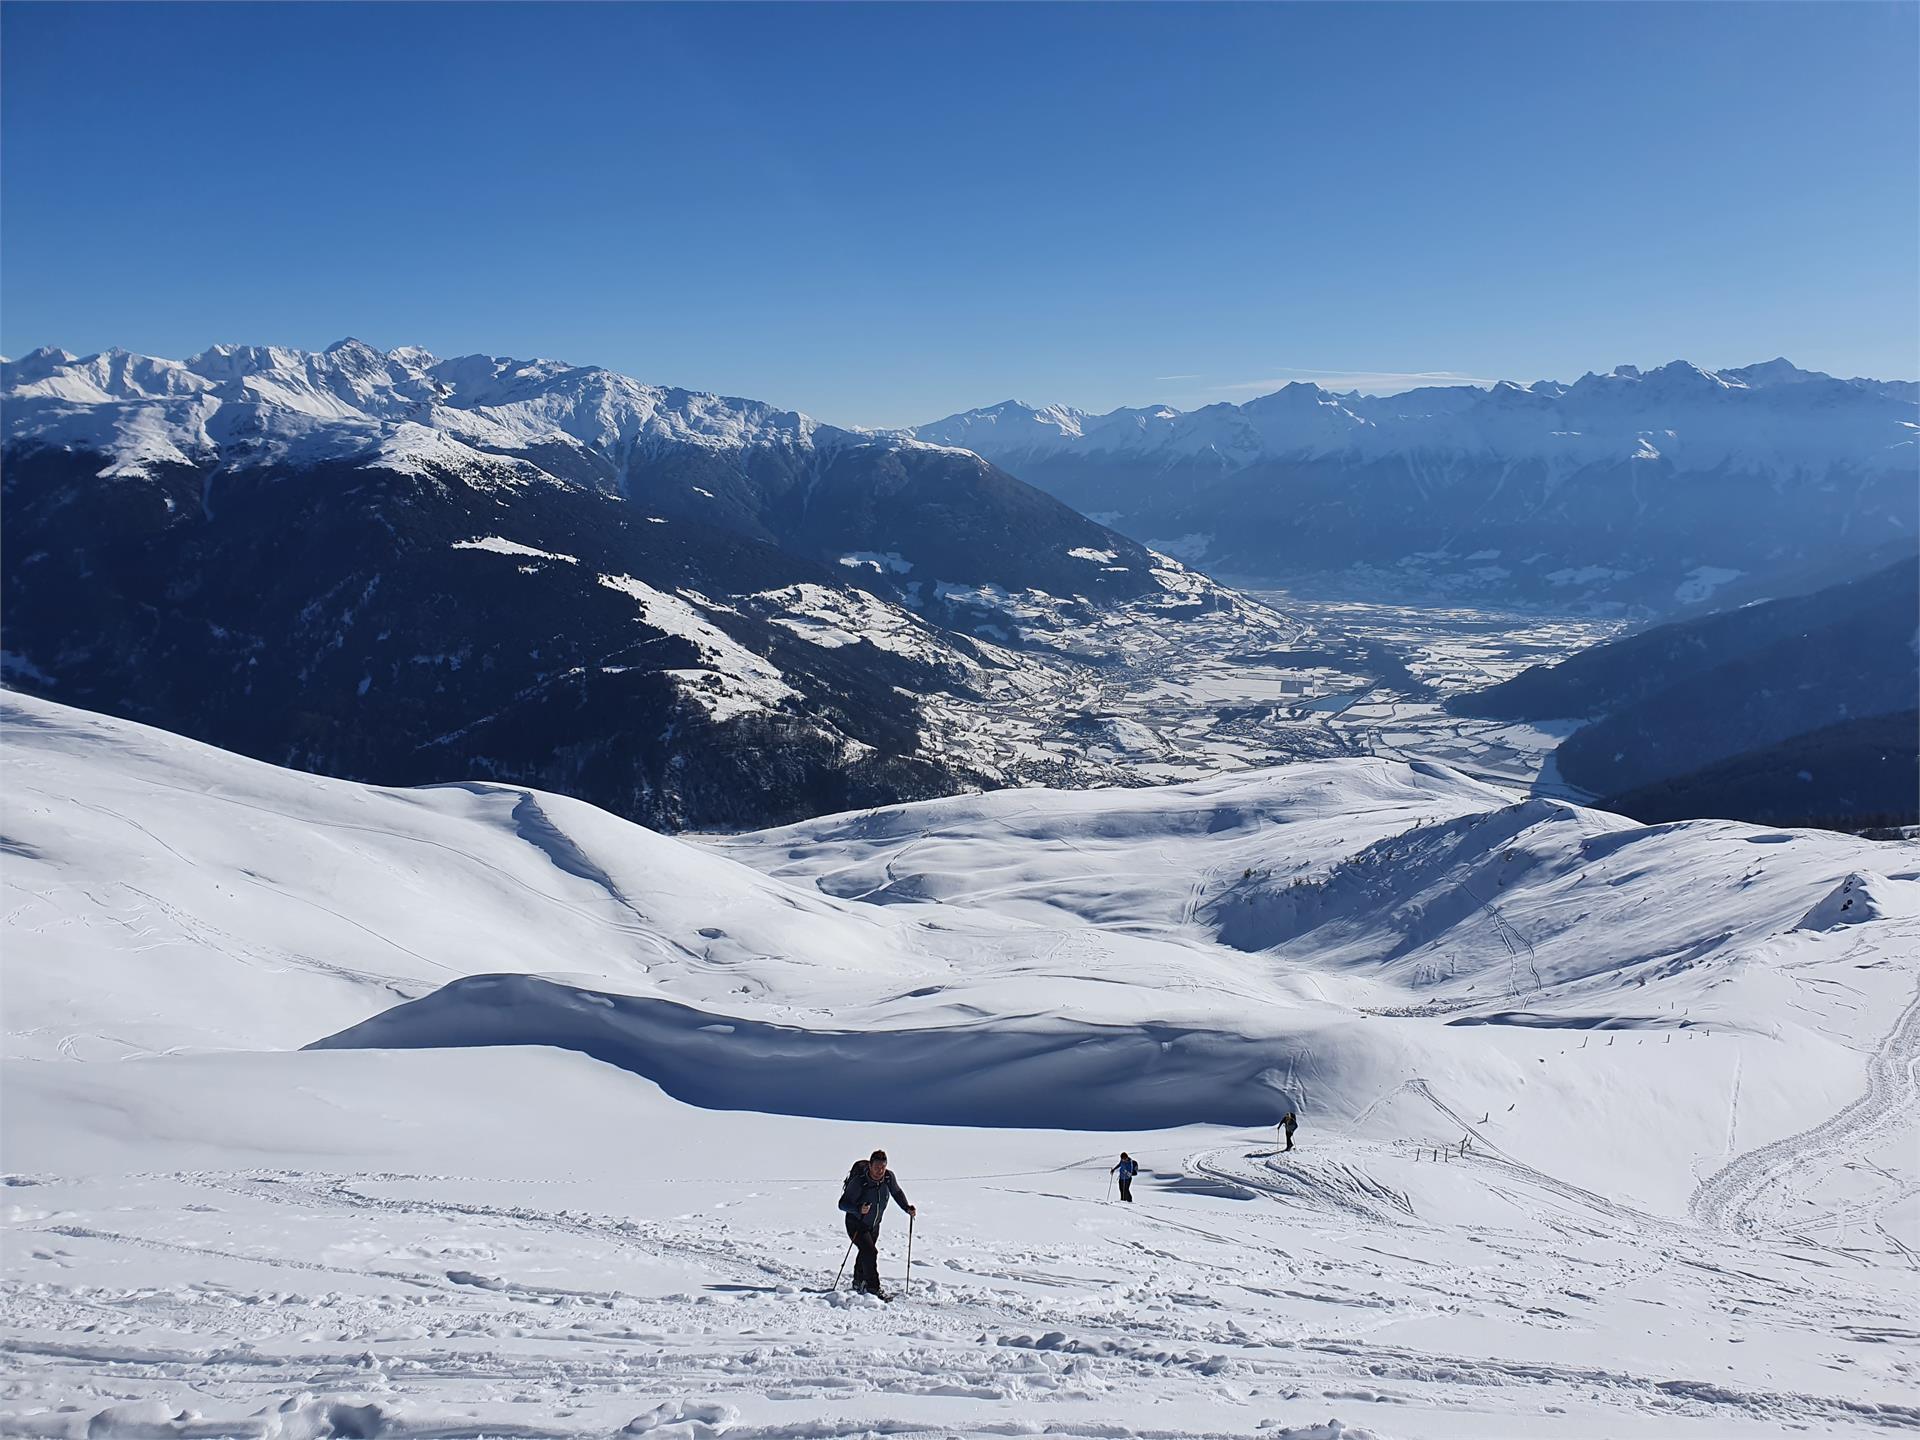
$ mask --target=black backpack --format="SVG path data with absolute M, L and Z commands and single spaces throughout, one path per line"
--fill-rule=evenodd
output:
M 856 1197 L 863 1183 L 862 1172 L 869 1163 L 865 1158 L 854 1162 L 843 1185 L 841 1200 L 842 1205 L 851 1203 Z

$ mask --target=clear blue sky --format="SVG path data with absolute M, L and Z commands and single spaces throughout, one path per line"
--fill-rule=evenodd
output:
M 601 363 L 646 379 L 763 398 L 844 423 L 905 424 L 1010 396 L 1100 408 L 1161 399 L 1189 407 L 1306 377 L 1359 375 L 1381 390 L 1414 371 L 1528 379 L 1685 357 L 1715 367 L 1784 355 L 1814 369 L 1914 378 L 1920 307 L 1920 6 L 1901 4 L 970 6 L 9 5 L 0 10 L 0 349 L 124 347 L 176 357 L 221 340 L 318 346 L 340 337 Z

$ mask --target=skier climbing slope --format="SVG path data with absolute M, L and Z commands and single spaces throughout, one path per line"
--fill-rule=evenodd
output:
M 909 1203 L 888 1165 L 886 1151 L 877 1148 L 868 1159 L 854 1162 L 843 1185 L 839 1204 L 849 1237 L 858 1252 L 853 1279 L 854 1288 L 887 1301 L 893 1297 L 883 1290 L 878 1270 L 878 1233 L 890 1198 L 898 1201 L 909 1216 L 917 1216 L 917 1208 Z

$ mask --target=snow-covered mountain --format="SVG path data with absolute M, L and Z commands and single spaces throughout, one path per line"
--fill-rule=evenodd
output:
M 261 474 L 344 464 L 396 474 L 461 473 L 510 493 L 530 480 L 553 478 L 641 502 L 655 515 L 730 530 L 845 568 L 866 587 L 911 597 L 935 613 L 952 608 L 945 586 L 995 585 L 1016 590 L 1047 582 L 1057 594 L 1109 598 L 1154 592 L 1153 562 L 1136 543 L 1095 564 L 1071 552 L 1105 553 L 1117 537 L 992 470 L 969 453 L 896 434 L 843 430 L 760 402 L 649 385 L 601 368 L 477 355 L 442 360 L 411 346 L 383 352 L 348 338 L 320 352 L 220 345 L 180 362 L 116 351 L 79 359 L 59 350 L 39 350 L 0 371 L 8 453 L 101 456 L 103 478 L 158 478 L 186 469 L 205 479 L 204 508 L 214 509 L 226 484 Z
M 1437 765 L 1342 758 L 1159 788 L 1005 791 L 826 817 L 777 830 L 696 840 L 659 835 L 567 797 L 490 782 L 391 790 L 279 770 L 145 727 L 14 694 L 0 698 L 6 804 L 1 915 L 6 1254 L 0 1265 L 0 1432 L 24 1436 L 476 1437 L 815 1440 L 844 1435 L 1094 1435 L 1123 1440 L 1777 1436 L 1910 1430 L 1920 966 L 1920 845 L 1704 821 L 1658 827 L 1508 792 Z M 911 1289 L 890 1307 L 836 1290 L 839 1179 L 878 1143 L 917 1206 Z M 1131 1206 L 1100 1198 L 1121 1148 L 1143 1165 Z M 884 1276 L 904 1289 L 906 1216 L 882 1229 Z M 1299 1112 L 1298 1149 L 1277 1153 L 1272 1121 Z
M 562 789 L 655 824 L 743 824 L 1033 777 L 1095 776 L 1074 745 L 1047 745 L 1044 718 L 989 722 L 987 706 L 1063 687 L 1066 672 L 1107 659 L 1121 618 L 1239 627 L 1270 644 L 1280 620 L 958 449 L 837 429 L 761 403 L 645 385 L 602 369 L 474 356 L 450 360 L 344 341 L 322 352 L 220 346 L 184 361 L 40 351 L 5 367 L 5 665 L 13 684 L 157 723 L 275 761 L 362 778 L 412 782 L 490 775 Z
M 1391 396 L 1336 394 L 1302 382 L 1239 405 L 1222 403 L 1185 413 L 1166 406 L 1094 414 L 1008 402 L 914 428 L 919 439 L 966 447 L 1135 536 L 1153 537 L 1221 573 L 1297 580 L 1304 574 L 1356 569 L 1382 583 L 1557 602 L 1624 601 L 1667 609 L 1696 602 L 1744 576 L 1761 582 L 1920 532 L 1920 385 L 1833 377 L 1776 361 L 1713 373 L 1680 360 L 1646 372 L 1627 365 L 1571 383 L 1422 388 Z
M 126 473 L 158 464 L 316 462 L 377 451 L 397 460 L 423 445 L 429 454 L 454 454 L 454 444 L 493 454 L 569 443 L 614 468 L 659 449 L 688 444 L 720 449 L 767 445 L 878 443 L 757 402 L 648 385 L 596 367 L 478 355 L 442 360 L 414 346 L 383 352 L 351 337 L 318 352 L 270 346 L 219 345 L 178 362 L 116 350 L 81 358 L 47 347 L 5 366 L 9 437 L 108 452 Z M 448 442 L 427 442 L 416 430 L 434 431 Z

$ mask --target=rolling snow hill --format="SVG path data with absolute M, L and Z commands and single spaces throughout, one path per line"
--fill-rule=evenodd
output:
M 1044 697 L 1126 668 L 1155 647 L 1121 643 L 1148 629 L 1161 646 L 1284 642 L 1286 620 L 1101 527 L 962 450 L 840 430 L 758 403 L 644 385 L 601 369 L 473 356 L 450 360 L 344 341 L 321 353 L 223 345 L 184 361 L 40 351 L 5 367 L 5 653 L 9 681 L 39 693 L 160 724 L 273 762 L 401 784 L 483 775 L 561 790 L 654 825 L 741 825 L 1025 779 L 1112 779 L 1116 771 L 1055 730 Z
M 1920 389 L 1914 383 L 1835 378 L 1776 361 L 1713 373 L 1679 361 L 1643 373 L 1630 365 L 1568 383 L 1423 388 L 1392 396 L 1341 395 L 1298 383 L 1240 405 L 1220 403 L 1187 413 L 1163 406 L 1093 416 L 1061 407 L 1037 409 L 1011 401 L 918 427 L 910 433 L 941 444 L 965 446 L 1088 513 L 1219 573 L 1290 585 L 1336 573 L 1347 592 L 1442 595 L 1491 603 L 1635 605 L 1657 611 L 1681 610 L 1741 584 L 1776 593 L 1786 576 L 1844 568 L 1880 542 L 1920 532 Z
M 0 1426 L 16 1435 L 637 1435 L 757 1440 L 856 1433 L 1344 1436 L 1753 1435 L 1913 1428 L 1916 1066 L 1920 1061 L 1920 846 L 1710 822 L 1654 827 L 1498 789 L 1439 766 L 1344 758 L 1155 789 L 1007 791 L 850 813 L 756 834 L 674 839 L 557 795 L 485 782 L 396 791 L 281 770 L 131 723 L 9 693 L 4 703 L 7 1251 L 0 1318 L 10 1362 Z M 890 1307 L 827 1292 L 844 1241 L 832 1205 L 839 1174 L 880 1141 L 920 1209 L 912 1293 Z M 1145 1162 L 1136 1206 L 1102 1204 L 1103 1172 L 1123 1146 Z M 1274 1154 L 1270 1121 L 1288 1104 L 1302 1113 L 1301 1150 Z M 901 1276 L 904 1228 L 888 1220 L 886 1274 Z

